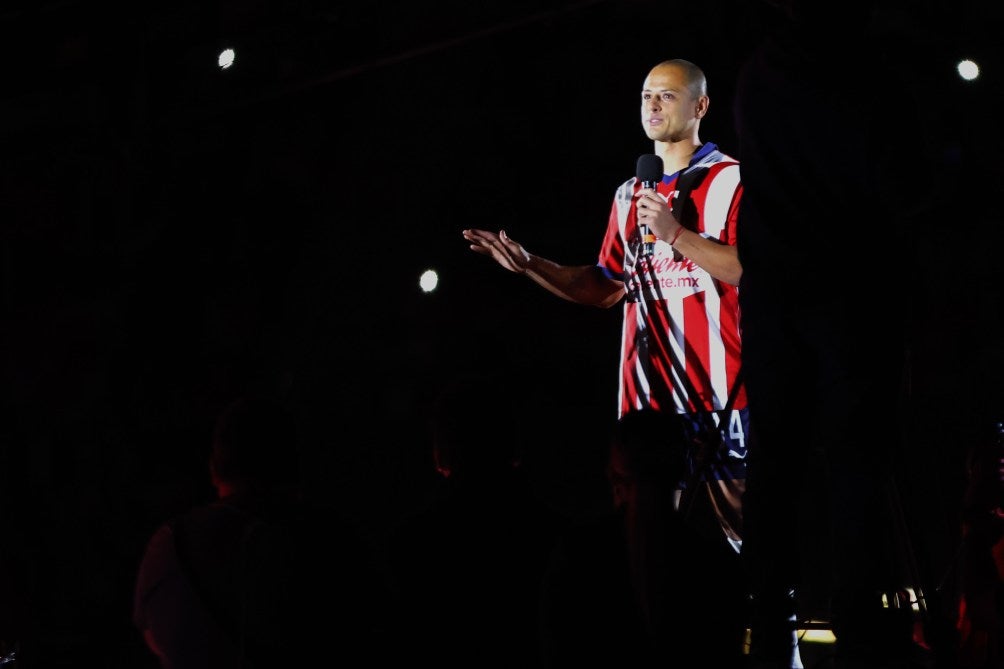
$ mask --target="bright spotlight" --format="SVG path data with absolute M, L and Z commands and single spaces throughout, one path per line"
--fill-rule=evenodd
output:
M 235 51 L 231 48 L 227 48 L 220 52 L 218 59 L 218 64 L 221 69 L 227 69 L 231 67 L 235 59 Z
M 419 284 L 424 293 L 429 293 L 435 290 L 438 284 L 438 275 L 435 271 L 430 269 L 422 273 Z
M 964 80 L 969 81 L 976 79 L 979 75 L 979 67 L 973 60 L 966 59 L 959 62 L 957 66 L 957 70 L 959 74 Z

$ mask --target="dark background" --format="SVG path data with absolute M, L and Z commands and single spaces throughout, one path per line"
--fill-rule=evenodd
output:
M 2 571 L 0 642 L 19 645 L 29 666 L 151 666 L 129 621 L 132 582 L 144 542 L 161 520 L 211 496 L 205 465 L 213 419 L 227 401 L 244 392 L 279 392 L 296 412 L 305 448 L 308 492 L 363 520 L 378 548 L 392 522 L 430 498 L 434 480 L 428 454 L 427 409 L 438 388 L 455 373 L 473 369 L 505 370 L 521 389 L 521 414 L 497 418 L 522 424 L 540 493 L 571 516 L 586 514 L 606 503 L 601 458 L 615 409 L 620 313 L 571 305 L 469 251 L 459 232 L 466 227 L 503 228 L 533 251 L 568 264 L 595 260 L 613 192 L 651 145 L 639 129 L 638 92 L 650 67 L 664 58 L 687 57 L 706 69 L 712 103 L 700 137 L 735 153 L 731 91 L 741 62 L 757 39 L 760 2 L 453 2 L 351 4 L 323 0 L 106 3 L 17 0 L 0 9 L 0 53 L 4 67 L 0 156 L 2 419 L 0 426 L 0 556 Z M 932 201 L 937 215 L 903 247 L 916 259 L 912 276 L 886 276 L 862 237 L 882 231 L 833 231 L 866 291 L 913 304 L 901 486 L 917 555 L 928 580 L 951 592 L 966 449 L 1004 414 L 999 208 L 1000 168 L 1001 10 L 991 2 L 903 2 L 883 2 L 889 50 L 927 120 L 935 172 L 916 186 L 916 197 Z M 981 81 L 962 83 L 952 69 L 960 57 L 974 57 L 985 69 Z M 427 267 L 440 272 L 439 290 L 425 295 L 417 281 Z M 234 67 L 221 72 L 215 56 L 226 45 L 237 49 Z M 832 84 L 854 95 L 858 71 Z

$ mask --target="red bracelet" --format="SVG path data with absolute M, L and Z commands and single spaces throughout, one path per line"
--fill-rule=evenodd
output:
M 669 243 L 671 246 L 674 245 L 681 234 L 683 232 L 684 228 L 681 224 L 680 226 L 672 239 Z

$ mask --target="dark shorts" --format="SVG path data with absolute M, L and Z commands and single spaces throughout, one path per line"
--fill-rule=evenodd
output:
M 732 410 L 727 424 L 721 425 L 716 429 L 709 427 L 718 423 L 716 415 L 683 414 L 684 426 L 692 445 L 686 455 L 689 480 L 732 479 L 746 479 L 746 460 L 749 431 L 749 408 L 736 410 Z M 681 488 L 687 488 L 685 481 Z

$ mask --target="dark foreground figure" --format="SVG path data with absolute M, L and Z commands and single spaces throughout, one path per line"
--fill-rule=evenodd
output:
M 740 667 L 746 619 L 745 593 L 740 576 L 738 556 L 731 547 L 697 530 L 674 505 L 674 490 L 686 466 L 685 454 L 688 444 L 680 415 L 644 409 L 628 412 L 619 420 L 612 441 L 607 472 L 613 505 L 609 514 L 570 527 L 556 545 L 543 593 L 543 629 L 548 667 L 561 669 L 595 666 L 643 669 L 659 667 Z
M 738 82 L 735 114 L 745 190 L 738 221 L 738 251 L 744 270 L 739 289 L 744 342 L 743 359 L 751 416 L 752 437 L 745 504 L 746 537 L 743 548 L 754 597 L 752 652 L 761 667 L 789 667 L 802 561 L 800 528 L 793 523 L 806 499 L 800 495 L 812 458 L 821 457 L 826 474 L 819 484 L 828 503 L 815 517 L 831 522 L 832 617 L 838 667 L 908 667 L 915 650 L 909 617 L 881 602 L 901 586 L 891 534 L 890 495 L 895 455 L 901 441 L 906 318 L 910 294 L 894 290 L 900 281 L 908 283 L 911 233 L 921 228 L 924 200 L 916 191 L 927 162 L 922 129 L 900 73 L 887 68 L 886 40 L 876 25 L 876 4 L 859 0 L 837 4 L 790 0 L 763 3 L 767 37 L 745 65 Z
M 502 375 L 463 374 L 452 379 L 438 392 L 430 417 L 432 451 L 429 465 L 435 467 L 439 486 L 431 503 L 402 518 L 389 534 L 389 563 L 400 633 L 395 641 L 401 666 L 432 666 L 442 669 L 531 669 L 542 666 L 537 626 L 540 585 L 554 538 L 565 520 L 536 493 L 523 452 L 518 406 L 511 388 Z
M 382 666 L 388 631 L 381 619 L 387 606 L 383 582 L 364 537 L 354 522 L 300 497 L 299 468 L 294 425 L 279 403 L 257 399 L 239 399 L 219 417 L 209 464 L 218 499 L 169 520 L 152 535 L 139 568 L 134 605 L 134 622 L 163 669 L 241 669 L 320 666 Z

